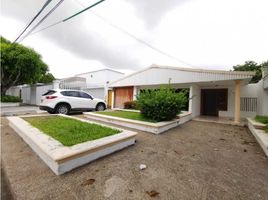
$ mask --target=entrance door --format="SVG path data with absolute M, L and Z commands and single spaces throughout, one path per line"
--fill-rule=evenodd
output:
M 110 108 L 111 108 L 112 104 L 112 90 L 108 90 L 108 96 L 107 107 Z
M 228 94 L 228 89 L 202 89 L 201 92 L 201 115 L 218 116 L 219 109 L 220 110 L 226 111 L 227 110 Z
M 133 99 L 133 87 L 122 87 L 120 88 L 115 88 L 114 93 L 115 91 L 115 96 L 114 101 L 115 99 L 114 106 L 116 108 L 124 108 L 124 103 L 128 101 L 132 101 Z

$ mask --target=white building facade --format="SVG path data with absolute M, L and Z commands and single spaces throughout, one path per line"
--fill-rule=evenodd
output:
M 188 110 L 192 113 L 192 117 L 203 115 L 225 117 L 233 118 L 235 122 L 239 122 L 241 118 L 258 115 L 268 115 L 268 89 L 264 87 L 267 80 L 262 80 L 255 84 L 249 84 L 249 82 L 254 75 L 254 72 L 244 72 L 230 71 L 210 70 L 185 68 L 151 65 L 153 66 L 137 72 L 113 82 L 109 85 L 113 90 L 113 108 L 122 108 L 125 101 L 135 100 L 137 94 L 143 89 L 154 89 L 158 88 L 162 85 L 170 84 L 174 89 L 186 88 L 190 88 L 189 101 L 189 106 Z
M 124 76 L 124 73 L 112 69 L 107 68 L 99 70 L 84 73 L 75 75 L 75 77 L 85 78 L 85 87 L 83 88 L 82 89 L 88 92 L 93 96 L 97 98 L 104 99 L 106 99 L 108 92 L 108 85 L 109 83 L 121 78 Z

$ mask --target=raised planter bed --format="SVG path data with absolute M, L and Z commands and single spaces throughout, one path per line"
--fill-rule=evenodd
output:
M 264 152 L 265 152 L 266 156 L 268 156 L 268 132 L 267 134 L 264 130 L 265 124 L 259 123 L 261 122 L 256 122 L 255 120 L 251 118 L 247 118 L 248 122 L 248 127 L 252 134 L 253 134 L 257 141 L 260 145 Z
M 170 129 L 178 126 L 192 119 L 192 117 L 191 113 L 187 112 L 185 112 L 181 114 L 175 119 L 170 121 L 156 122 L 157 123 L 129 119 L 111 116 L 96 113 L 88 112 L 83 113 L 85 114 L 87 118 L 95 120 L 112 124 L 121 126 L 135 129 L 139 130 L 156 134 L 159 134 L 164 132 Z M 131 110 L 128 110 L 128 112 L 132 112 Z M 123 111 L 123 108 L 119 110 Z M 137 112 L 138 111 L 133 111 L 133 112 Z
M 74 117 L 69 116 L 59 115 L 60 116 L 77 120 L 93 124 L 98 124 L 102 126 L 119 130 L 121 132 L 116 134 L 98 139 L 85 142 L 71 146 L 64 146 L 58 141 L 47 135 L 43 133 L 38 129 L 34 127 L 22 118 L 30 117 L 34 117 L 38 118 L 40 116 L 34 115 L 28 115 L 23 117 L 8 117 L 10 127 L 12 127 L 17 133 L 32 149 L 48 166 L 55 174 L 59 175 L 90 162 L 104 156 L 127 147 L 135 143 L 135 137 L 137 133 L 130 131 L 109 126 Z

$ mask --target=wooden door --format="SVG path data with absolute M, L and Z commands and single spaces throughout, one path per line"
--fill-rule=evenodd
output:
M 133 99 L 133 87 L 121 87 L 119 88 L 115 88 L 114 93 L 115 91 L 114 102 L 114 107 L 117 108 L 124 108 L 124 103 L 128 101 L 132 101 Z

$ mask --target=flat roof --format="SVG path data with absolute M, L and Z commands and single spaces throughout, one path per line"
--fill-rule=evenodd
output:
M 181 71 L 188 72 L 192 72 L 210 74 L 228 75 L 241 76 L 245 76 L 245 78 L 251 77 L 255 75 L 255 72 L 249 71 L 233 71 L 219 70 L 215 70 L 203 69 L 193 68 L 177 67 L 173 66 L 159 65 L 154 64 L 144 69 L 140 70 L 128 75 L 116 80 L 116 81 L 110 83 L 110 85 L 112 85 L 116 83 L 129 78 L 133 76 L 144 72 L 151 69 L 167 69 Z

